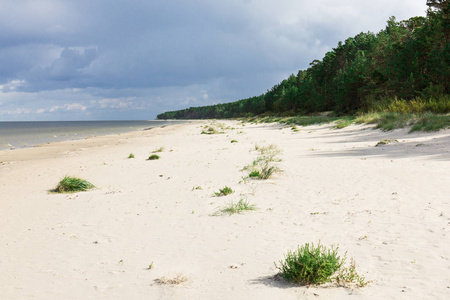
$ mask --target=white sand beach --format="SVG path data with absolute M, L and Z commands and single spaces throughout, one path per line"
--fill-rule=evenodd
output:
M 429 133 L 408 133 L 407 129 L 383 132 L 368 125 L 353 125 L 343 129 L 333 129 L 332 124 L 300 127 L 298 132 L 278 124 L 243 124 L 237 121 L 194 121 L 190 123 L 143 131 L 49 144 L 32 148 L 0 151 L 0 299 L 348 299 L 448 299 L 450 295 L 450 129 Z M 357 272 L 371 282 L 363 288 L 346 288 L 331 283 L 324 286 L 297 286 L 274 277 L 278 271 L 274 264 L 282 260 L 286 252 L 306 243 L 319 243 L 326 246 L 339 245 L 339 253 L 355 260 Z M 283 171 L 266 180 L 245 179 L 249 172 L 242 169 L 256 158 L 255 145 L 262 146 L 274 145 L 281 150 L 277 166 Z M 67 174 L 91 181 L 97 188 L 86 192 L 58 194 L 48 192 Z M 257 210 L 231 215 L 213 215 L 217 210 L 242 199 L 257 206 Z M 224 133 L 211 135 L 201 134 L 204 125 L 220 124 Z M 179 284 L 162 284 L 157 279 L 184 276 L 186 280 Z M 213 193 L 227 185 L 236 192 L 228 196 L 214 197 Z M 153 151 L 162 147 L 159 160 L 146 161 Z M 390 140 L 389 144 L 376 146 L 381 140 Z M 131 152 L 136 158 L 127 159 Z

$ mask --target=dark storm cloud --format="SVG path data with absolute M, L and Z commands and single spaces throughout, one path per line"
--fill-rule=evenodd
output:
M 27 111 L 30 117 L 37 112 L 56 113 L 64 108 L 100 118 L 107 118 L 108 113 L 120 111 L 125 114 L 133 106 L 123 104 L 136 101 L 136 106 L 145 107 L 147 115 L 154 116 L 159 108 L 176 109 L 189 105 L 201 105 L 234 100 L 260 94 L 293 72 L 307 68 L 310 61 L 322 58 L 325 52 L 336 46 L 337 42 L 362 31 L 380 31 L 390 15 L 397 15 L 400 19 L 425 13 L 425 1 L 385 0 L 376 2 L 351 0 L 333 1 L 284 0 L 272 1 L 267 0 L 191 1 L 178 0 L 164 1 L 132 0 L 81 0 L 73 1 L 51 0 L 3 0 L 0 4 L 0 121 L 5 115 L 23 117 Z M 99 105 L 107 103 L 108 98 L 113 105 Z

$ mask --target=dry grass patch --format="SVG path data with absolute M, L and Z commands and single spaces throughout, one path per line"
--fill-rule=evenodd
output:
M 155 278 L 155 283 L 161 285 L 176 285 L 180 284 L 189 280 L 189 278 L 188 277 L 181 274 L 178 274 L 174 277 L 166 277 L 166 276 L 156 279 Z

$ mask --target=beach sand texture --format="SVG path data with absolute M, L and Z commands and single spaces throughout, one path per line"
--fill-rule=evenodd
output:
M 384 132 L 365 125 L 353 125 L 343 129 L 333 129 L 332 124 L 300 127 L 298 132 L 278 124 L 242 124 L 237 121 L 215 121 L 224 133 L 208 135 L 200 133 L 214 121 L 196 121 L 191 123 L 137 132 L 43 145 L 39 147 L 0 152 L 0 299 L 348 299 L 449 299 L 450 290 L 450 129 L 434 133 L 407 133 L 406 129 Z M 296 286 L 274 277 L 278 271 L 273 263 L 282 260 L 286 252 L 306 243 L 319 243 L 327 246 L 339 245 L 339 253 L 355 260 L 357 272 L 371 282 L 364 288 L 354 289 L 328 284 L 324 286 Z M 266 180 L 242 180 L 249 172 L 242 169 L 256 159 L 255 145 L 265 146 L 276 145 L 281 151 L 277 165 L 283 171 Z M 91 191 L 67 194 L 48 193 L 66 175 L 82 177 L 98 187 Z M 240 214 L 212 216 L 217 210 L 242 198 L 257 206 L 257 210 Z M 225 197 L 213 197 L 214 193 L 225 186 L 231 187 L 235 192 Z M 164 147 L 159 160 L 146 161 L 152 151 Z M 177 276 L 181 284 L 166 284 L 168 280 Z M 388 138 L 392 143 L 376 146 L 378 142 Z M 127 159 L 131 152 L 136 158 Z

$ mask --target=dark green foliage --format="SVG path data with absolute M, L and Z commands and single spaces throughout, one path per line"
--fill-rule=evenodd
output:
M 310 244 L 306 243 L 295 251 L 288 251 L 284 261 L 280 261 L 280 265 L 278 268 L 280 271 L 280 275 L 289 282 L 300 284 L 321 284 L 330 281 L 332 276 L 341 268 L 345 261 L 345 257 L 341 259 L 338 255 L 337 248 L 328 249 L 319 243 L 317 247 L 314 247 L 314 244 Z
M 253 172 L 252 170 L 248 176 L 251 178 L 260 178 L 262 177 L 260 171 L 256 170 L 253 170 Z
M 152 156 L 151 154 L 147 160 L 156 160 L 160 159 L 160 156 L 155 154 L 152 154 Z
M 421 114 L 427 111 L 440 114 L 450 113 L 450 83 L 449 0 L 428 0 L 426 4 L 430 7 L 426 17 L 413 17 L 407 20 L 398 22 L 392 16 L 387 22 L 386 28 L 378 33 L 364 32 L 338 43 L 337 47 L 326 53 L 322 60 L 314 60 L 307 70 L 302 70 L 279 83 L 262 95 L 240 100 L 235 102 L 199 107 L 192 107 L 184 110 L 168 112 L 158 115 L 158 119 L 193 119 L 246 117 L 264 114 L 269 114 L 281 116 L 308 115 L 325 111 L 333 111 L 338 115 L 369 111 L 396 112 L 410 114 Z M 330 116 L 318 116 L 316 122 L 329 121 Z
M 233 191 L 230 187 L 226 186 L 224 188 L 220 189 L 219 188 L 219 192 L 214 192 L 215 196 L 219 197 L 222 196 L 226 196 L 230 194 L 234 193 L 234 189 Z
M 74 177 L 65 176 L 58 184 L 57 186 L 52 192 L 62 193 L 69 192 L 85 191 L 94 188 L 95 186 L 91 183 L 83 179 L 78 178 Z

